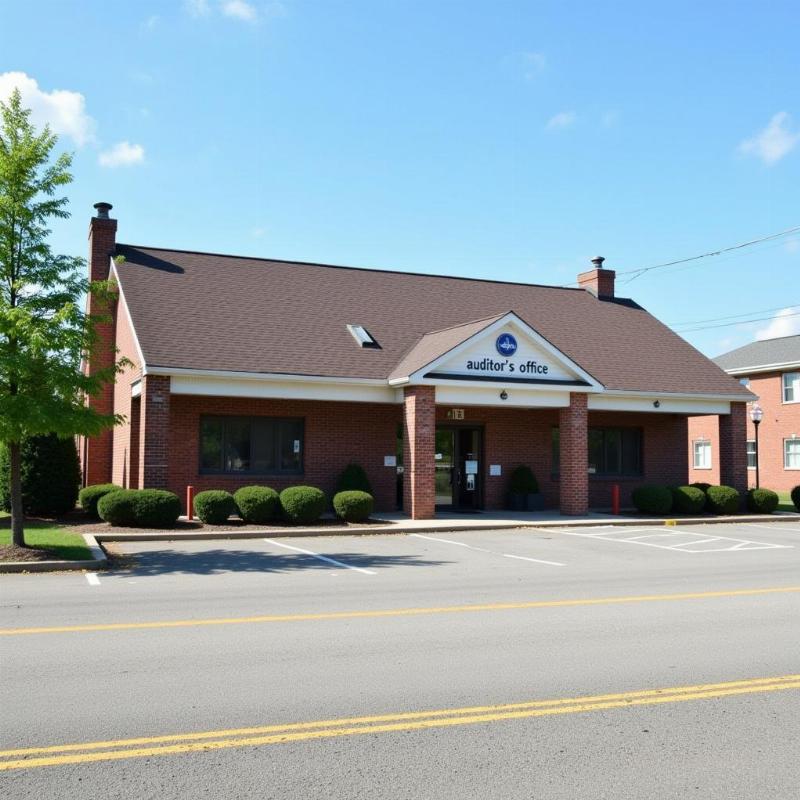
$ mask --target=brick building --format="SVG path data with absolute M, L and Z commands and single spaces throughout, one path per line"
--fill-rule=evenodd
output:
M 352 461 L 362 465 L 370 478 L 379 511 L 402 506 L 413 518 L 429 518 L 441 507 L 471 511 L 504 507 L 511 470 L 522 463 L 534 469 L 546 505 L 571 515 L 610 505 L 612 485 L 620 485 L 624 505 L 634 487 L 646 482 L 683 483 L 689 479 L 684 447 L 691 415 L 719 415 L 723 458 L 719 469 L 726 483 L 745 487 L 746 469 L 742 448 L 749 391 L 631 300 L 614 296 L 614 274 L 597 258 L 573 288 L 466 279 L 169 250 L 118 243 L 109 204 L 99 203 L 89 231 L 90 273 L 93 279 L 112 278 L 119 296 L 96 359 L 106 364 L 116 351 L 132 362 L 109 391 L 91 401 L 99 408 L 125 415 L 126 422 L 107 434 L 80 442 L 85 483 L 113 481 L 128 487 L 165 487 L 183 497 L 186 486 L 232 489 L 257 482 L 279 489 L 304 482 L 331 491 L 341 470 Z
M 761 486 L 778 491 L 789 491 L 800 483 L 800 334 L 752 343 L 715 358 L 714 362 L 756 395 L 764 416 L 759 426 L 758 469 Z M 693 479 L 719 483 L 719 417 L 693 417 L 689 427 L 689 448 L 690 472 Z M 748 403 L 745 432 L 738 445 L 747 460 L 749 485 L 754 487 L 756 480 L 756 446 L 755 427 L 750 418 Z

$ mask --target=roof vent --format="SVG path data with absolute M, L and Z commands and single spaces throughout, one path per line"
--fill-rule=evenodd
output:
M 348 324 L 346 327 L 350 333 L 362 349 L 363 348 L 371 348 L 378 349 L 381 347 L 377 342 L 363 326 Z

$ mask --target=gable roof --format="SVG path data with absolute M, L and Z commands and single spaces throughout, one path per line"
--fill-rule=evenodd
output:
M 585 290 L 252 258 L 118 244 L 116 253 L 125 258 L 114 266 L 148 368 L 208 370 L 386 380 L 427 334 L 438 330 L 436 345 L 461 334 L 454 329 L 501 316 L 513 307 L 518 317 L 610 390 L 692 394 L 718 394 L 751 397 L 739 383 L 633 301 L 624 299 L 600 300 Z M 379 348 L 358 348 L 345 325 L 362 324 L 378 342 Z
M 800 365 L 800 334 L 779 338 L 757 341 L 731 351 L 714 359 L 715 363 L 726 371 L 732 370 L 739 371 L 751 369 L 762 370 L 767 366 L 791 367 Z

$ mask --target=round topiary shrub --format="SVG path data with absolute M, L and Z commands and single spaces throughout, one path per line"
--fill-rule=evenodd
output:
M 535 494 L 539 492 L 539 488 L 537 480 L 529 467 L 525 465 L 520 465 L 512 471 L 509 481 L 509 490 L 511 494 Z
M 800 484 L 791 490 L 790 496 L 796 510 L 800 513 Z
M 319 488 L 308 486 L 296 486 L 287 488 L 281 492 L 279 497 L 282 510 L 287 520 L 294 524 L 312 524 L 320 518 L 325 509 L 326 499 L 324 494 Z
M 174 526 L 181 512 L 181 504 L 178 496 L 171 492 L 157 489 L 143 489 L 135 492 L 133 499 L 133 508 L 135 525 L 146 528 L 170 528 Z
M 677 513 L 694 514 L 701 513 L 704 509 L 706 502 L 706 495 L 701 489 L 695 486 L 681 486 L 672 488 L 672 495 L 673 503 L 672 510 Z
M 738 512 L 740 505 L 740 495 L 738 491 L 732 487 L 721 485 L 723 486 L 710 486 L 706 493 L 707 499 L 707 509 L 712 513 L 722 515 L 730 515 Z
M 279 510 L 279 497 L 277 492 L 271 488 L 260 486 L 249 486 L 241 488 L 235 492 L 234 497 L 236 508 L 243 521 L 249 524 L 265 524 L 275 519 Z
M 362 491 L 352 490 L 337 493 L 333 499 L 333 506 L 337 516 L 347 522 L 365 522 L 370 516 L 374 508 L 374 499 L 372 495 Z
M 23 509 L 26 514 L 45 517 L 57 517 L 74 510 L 80 484 L 80 467 L 74 438 L 63 439 L 54 434 L 25 437 L 21 444 L 21 476 Z M 7 448 L 3 446 L 0 450 L 0 507 L 9 512 L 11 503 L 10 490 L 10 462 Z
M 127 527 L 136 526 L 135 504 L 134 500 L 137 490 L 118 489 L 103 494 L 96 503 L 99 518 L 114 526 Z
M 100 519 L 98 508 L 99 499 L 112 492 L 122 491 L 123 487 L 110 483 L 108 484 L 100 484 L 86 487 L 80 490 L 78 497 L 78 501 L 81 508 L 91 517 L 95 519 Z
M 771 490 L 763 488 L 755 488 L 749 490 L 747 496 L 747 504 L 748 510 L 755 513 L 770 514 L 776 510 L 779 504 L 779 497 L 777 493 Z
M 362 466 L 356 463 L 349 463 L 339 476 L 336 486 L 336 493 L 353 490 L 371 493 L 372 489 L 368 478 L 365 471 Z
M 236 512 L 236 505 L 233 495 L 223 490 L 209 490 L 198 493 L 194 498 L 194 511 L 197 517 L 204 523 L 214 525 L 221 525 L 226 523 L 231 515 Z
M 672 509 L 673 501 L 673 495 L 668 487 L 659 485 L 645 485 L 635 489 L 632 494 L 632 500 L 634 505 L 640 512 L 658 515 L 663 515 L 668 513 Z

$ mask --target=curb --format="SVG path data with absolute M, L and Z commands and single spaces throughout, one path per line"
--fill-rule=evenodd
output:
M 101 569 L 108 567 L 108 562 L 106 554 L 98 542 L 97 537 L 92 534 L 82 534 L 83 538 L 93 557 L 89 560 L 56 560 L 21 562 L 0 562 L 0 574 L 7 573 L 77 571 Z

